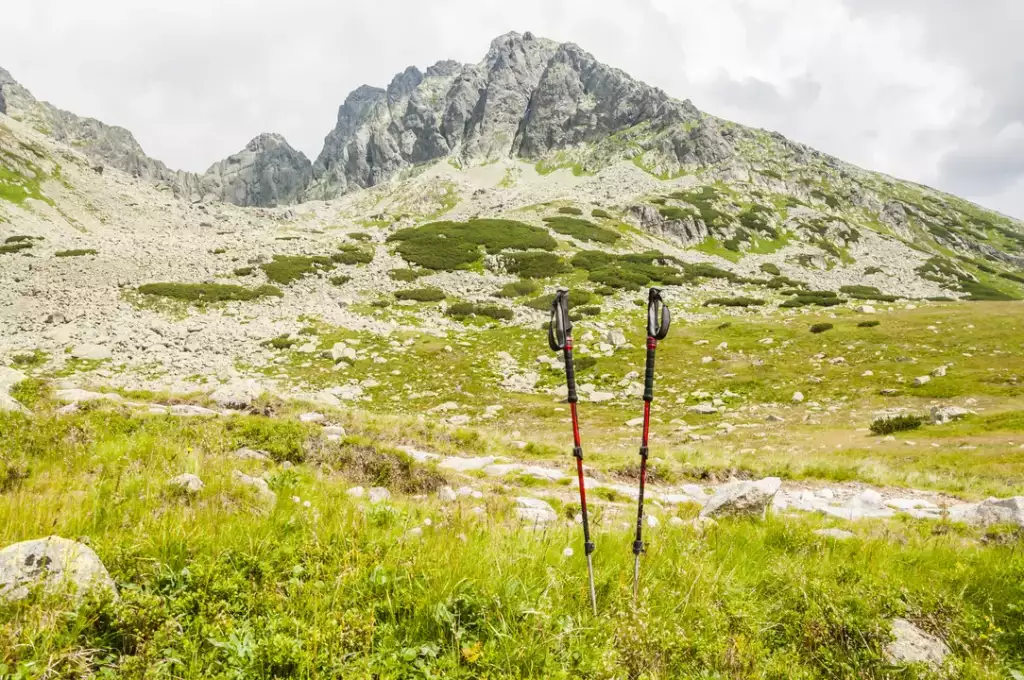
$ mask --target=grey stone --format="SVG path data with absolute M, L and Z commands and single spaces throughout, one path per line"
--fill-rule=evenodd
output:
M 242 460 L 251 460 L 261 462 L 270 462 L 272 459 L 270 455 L 266 452 L 261 450 L 256 450 L 244 447 L 233 452 L 232 456 L 237 459 Z
M 54 396 L 57 400 L 66 403 L 76 403 L 98 401 L 123 402 L 123 398 L 117 394 L 92 392 L 80 389 L 64 389 L 55 391 Z
M 111 350 L 106 346 L 91 344 L 83 344 L 75 346 L 72 350 L 71 355 L 74 359 L 86 360 L 92 360 L 96 361 L 109 359 L 113 356 Z
M 919 387 L 928 384 L 931 380 L 931 376 L 921 376 L 914 378 L 912 385 L 915 387 Z
M 369 499 L 372 504 L 377 504 L 391 500 L 391 495 L 388 489 L 381 487 L 371 487 L 368 493 Z
M 922 630 L 912 623 L 904 619 L 895 619 L 892 623 L 892 632 L 893 640 L 884 648 L 885 658 L 889 663 L 899 665 L 921 663 L 926 665 L 934 670 L 940 670 L 950 652 L 948 646 L 939 638 Z
M 825 529 L 819 529 L 814 531 L 813 533 L 819 536 L 836 540 L 843 541 L 851 539 L 855 537 L 853 533 L 845 530 L 834 528 L 829 528 Z
M 277 497 L 276 493 L 271 490 L 266 480 L 260 477 L 252 477 L 236 469 L 233 473 L 233 478 L 240 484 L 254 489 L 260 500 L 268 504 L 272 504 L 276 503 Z
M 171 405 L 169 411 L 170 415 L 178 417 L 204 417 L 219 416 L 219 412 L 203 407 L 186 404 Z
M 549 503 L 540 499 L 525 497 L 518 497 L 515 499 L 516 507 L 515 506 L 516 515 L 522 520 L 535 523 L 548 523 L 557 520 L 557 515 Z
M 733 483 L 720 488 L 714 496 L 709 500 L 700 513 L 701 518 L 710 518 L 732 516 L 752 517 L 761 518 L 765 517 L 773 499 L 781 487 L 781 480 L 777 478 L 767 478 L 756 482 L 745 481 Z
M 189 473 L 185 473 L 173 478 L 169 480 L 169 484 L 190 495 L 198 494 L 204 488 L 204 484 L 198 476 Z
M 455 502 L 458 497 L 455 491 L 450 486 L 444 486 L 437 492 L 438 500 L 444 503 L 448 503 Z
M 961 407 L 953 406 L 947 406 L 943 407 L 937 406 L 931 408 L 931 424 L 944 424 L 953 421 L 962 419 L 971 413 L 970 411 Z
M 76 599 L 91 591 L 105 591 L 116 597 L 117 593 L 116 586 L 97 554 L 86 545 L 56 536 L 13 544 L 0 551 L 0 599 L 18 600 L 27 596 L 33 588 L 38 587 L 49 593 L 60 592 L 62 588 L 69 587 L 76 593 Z
M 221 408 L 237 410 L 244 410 L 251 407 L 255 401 L 264 394 L 265 390 L 259 382 L 250 378 L 223 386 L 211 394 L 211 399 L 218 404 Z
M 975 525 L 984 526 L 995 524 L 1013 524 L 1024 528 L 1024 495 L 1005 499 L 990 498 L 978 503 L 961 505 L 950 508 L 949 513 L 950 519 Z

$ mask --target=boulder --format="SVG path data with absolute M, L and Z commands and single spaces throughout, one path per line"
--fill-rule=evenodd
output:
M 923 386 L 931 382 L 931 376 L 919 376 L 914 379 L 912 384 L 914 387 L 918 387 Z
M 945 377 L 947 374 L 948 367 L 944 365 L 938 367 L 931 372 L 931 377 Z
M 517 516 L 522 520 L 535 523 L 548 523 L 557 520 L 557 515 L 550 504 L 540 499 L 525 497 L 517 497 L 515 500 L 516 504 L 515 511 Z
M 389 490 L 383 487 L 373 487 L 369 489 L 368 494 L 369 499 L 372 504 L 377 504 L 391 500 L 391 495 Z
M 13 387 L 26 379 L 26 375 L 20 371 L 11 368 L 0 366 L 0 393 L 6 393 Z
M 23 405 L 7 393 L 0 390 L 0 412 L 16 412 L 28 414 L 30 412 Z
M 875 307 L 868 305 L 860 305 L 856 307 L 854 311 L 859 313 L 868 314 L 872 314 L 876 313 Z
M 800 392 L 795 392 L 792 397 L 792 403 L 801 403 L 805 400 L 805 396 Z
M 189 473 L 185 473 L 173 478 L 169 482 L 170 485 L 180 490 L 189 495 L 193 495 L 198 493 L 204 488 L 204 484 L 198 476 Z
M 51 536 L 47 538 L 16 543 L 0 551 L 0 599 L 17 600 L 26 597 L 34 587 L 40 586 L 48 593 L 58 592 L 64 587 L 71 587 L 79 597 L 92 590 L 102 590 L 117 596 L 116 586 L 102 562 L 93 550 L 86 545 L 56 536 Z
M 271 457 L 267 452 L 260 450 L 255 450 L 245 447 L 237 450 L 232 453 L 233 457 L 240 460 L 252 460 L 262 462 L 267 462 L 271 461 Z
M 88 360 L 97 361 L 111 359 L 112 355 L 111 350 L 107 347 L 101 345 L 91 344 L 83 344 L 73 347 L 71 354 L 72 358 L 82 360 Z
M 893 640 L 884 648 L 884 654 L 887 662 L 896 665 L 901 665 L 919 663 L 924 664 L 935 670 L 939 670 L 950 653 L 948 646 L 939 638 L 924 631 L 905 619 L 895 619 L 892 623 L 892 632 Z
M 458 496 L 454 490 L 450 486 L 445 486 L 440 489 L 437 494 L 438 500 L 443 503 L 449 503 L 457 501 Z
M 721 487 L 700 512 L 700 518 L 712 518 L 734 516 L 762 518 L 766 516 L 769 507 L 776 494 L 781 487 L 781 479 L 772 477 L 755 482 L 745 481 L 731 484 Z
M 952 421 L 959 420 L 970 414 L 970 411 L 961 407 L 951 406 L 940 407 L 936 406 L 931 408 L 931 424 L 944 424 Z
M 65 389 L 58 390 L 53 394 L 56 400 L 66 403 L 73 403 L 99 401 L 122 402 L 123 398 L 117 394 L 92 392 L 80 389 Z
M 172 405 L 169 409 L 170 415 L 180 417 L 193 417 L 216 416 L 221 415 L 216 411 L 203 407 L 187 404 Z
M 1024 528 L 1024 495 L 1005 499 L 990 498 L 979 503 L 961 505 L 950 508 L 949 515 L 952 520 L 980 526 L 987 526 L 995 524 L 1013 524 Z
M 240 484 L 253 488 L 261 500 L 269 504 L 276 503 L 277 498 L 276 493 L 271 490 L 266 480 L 259 477 L 252 477 L 235 469 L 233 473 L 233 478 Z
M 616 329 L 612 329 L 606 335 L 606 342 L 613 347 L 619 347 L 627 344 L 627 340 L 623 331 Z
M 214 392 L 211 397 L 222 409 L 244 410 L 252 407 L 253 403 L 263 395 L 266 390 L 255 380 L 250 379 L 233 383 L 223 386 Z

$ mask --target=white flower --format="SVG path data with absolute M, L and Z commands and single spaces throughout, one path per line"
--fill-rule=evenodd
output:
M 570 547 L 566 547 L 563 551 L 563 556 L 567 558 L 572 557 L 574 554 L 574 550 Z

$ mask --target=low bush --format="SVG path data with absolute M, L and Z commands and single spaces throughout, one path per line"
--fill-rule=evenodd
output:
M 581 373 L 589 370 L 595 367 L 598 361 L 594 357 L 586 356 L 575 357 L 573 362 L 574 368 L 577 373 Z
M 406 268 L 394 269 L 389 271 L 388 275 L 392 280 L 402 282 L 411 282 L 433 273 L 429 270 Z
M 705 302 L 703 306 L 708 307 L 714 306 L 731 307 L 741 307 L 762 306 L 766 304 L 765 300 L 747 297 L 735 297 L 731 298 L 713 298 Z
M 368 264 L 374 260 L 374 252 L 371 250 L 352 245 L 342 245 L 340 253 L 331 254 L 331 260 L 339 264 L 348 265 L 353 265 Z
M 61 258 L 76 257 L 97 255 L 98 251 L 94 249 L 73 249 L 71 250 L 59 251 L 55 253 L 55 257 Z
M 880 273 L 884 273 L 884 270 L 879 267 L 874 266 L 864 269 L 864 275 L 867 276 Z
M 870 286 L 860 285 L 847 285 L 840 288 L 841 292 L 854 299 L 870 300 L 886 302 L 893 302 L 899 299 L 895 296 L 883 294 L 878 288 Z
M 574 207 L 562 207 L 558 209 L 559 214 L 578 216 L 583 214 L 583 211 L 581 209 Z
M 609 286 L 598 286 L 594 291 L 596 294 L 604 296 L 611 296 L 615 294 L 616 290 Z
M 217 248 L 210 251 L 209 252 L 214 255 L 219 255 L 227 253 L 227 249 L 225 248 Z
M 880 321 L 876 320 L 872 320 L 868 321 L 863 321 L 857 324 L 859 328 L 872 328 L 880 326 Z
M 981 283 L 967 280 L 960 281 L 960 286 L 963 291 L 969 294 L 968 301 L 1011 301 L 1019 298 Z
M 1024 276 L 1019 275 L 1014 273 L 1002 272 L 998 274 L 999 276 L 1008 280 L 1024 284 Z
M 612 215 L 606 211 L 599 208 L 597 208 L 591 211 L 591 216 L 598 219 L 611 219 Z
M 282 335 L 261 343 L 262 346 L 279 350 L 289 349 L 290 348 L 299 342 L 299 340 L 290 338 L 288 335 Z
M 589 305 L 593 301 L 593 297 L 588 291 L 574 291 L 569 295 L 568 308 L 571 310 L 583 306 Z M 554 298 L 550 295 L 543 295 L 523 303 L 526 307 L 540 311 L 549 312 Z
M 511 298 L 522 297 L 536 293 L 540 287 L 536 282 L 527 280 L 521 280 L 505 284 L 495 295 L 501 298 Z
M 759 268 L 761 272 L 777 277 L 781 277 L 781 272 L 780 268 L 776 265 L 771 263 L 762 263 Z
M 618 241 L 622 237 L 619 233 L 606 229 L 586 220 L 572 217 L 560 216 L 545 218 L 545 222 L 555 231 L 561 234 L 567 235 L 581 241 L 596 242 L 611 245 Z
M 351 281 L 351 277 L 346 275 L 338 275 L 330 278 L 329 280 L 332 285 L 337 286 L 343 286 Z
M 11 243 L 5 243 L 4 245 L 0 245 L 0 254 L 11 254 L 30 249 L 34 246 L 29 242 L 13 242 Z
M 249 267 L 244 267 L 233 270 L 233 274 L 236 276 L 243 277 L 252 275 L 254 272 L 254 267 L 248 266 Z
M 137 289 L 140 294 L 180 300 L 193 303 L 205 303 L 229 301 L 249 301 L 264 297 L 283 297 L 281 290 L 274 286 L 266 285 L 253 289 L 249 289 L 236 285 L 209 283 L 195 284 L 173 283 L 152 283 L 142 285 Z
M 571 271 L 570 267 L 553 252 L 533 251 L 518 253 L 512 253 L 504 255 L 505 268 L 510 273 L 528 279 L 546 278 Z
M 872 423 L 870 427 L 871 432 L 876 435 L 888 435 L 896 432 L 909 431 L 919 429 L 924 423 L 924 419 L 918 416 L 901 415 L 893 417 L 876 419 Z
M 467 302 L 461 302 L 450 305 L 446 311 L 446 315 L 458 318 L 464 318 L 472 316 L 485 317 L 497 320 L 511 320 L 514 316 L 513 311 L 511 309 L 497 305 L 483 305 Z
M 833 324 L 829 323 L 819 323 L 811 326 L 810 328 L 810 332 L 816 334 L 824 333 L 833 329 L 834 328 Z
M 13 236 L 7 237 L 4 241 L 5 244 L 23 243 L 28 242 L 35 240 L 36 237 L 25 235 L 15 235 Z
M 661 216 L 669 220 L 684 220 L 693 216 L 693 215 L 690 211 L 674 206 L 664 206 L 658 209 Z
M 288 285 L 310 274 L 320 271 L 328 270 L 334 268 L 334 263 L 331 258 L 319 256 L 274 255 L 272 262 L 259 265 L 271 281 L 283 285 Z
M 602 310 L 601 306 L 593 305 L 586 306 L 580 307 L 576 310 L 579 315 L 584 316 L 597 316 L 601 314 Z
M 370 241 L 372 237 L 368 234 L 364 232 L 353 232 L 346 235 L 350 238 L 354 240 L 363 242 Z
M 494 219 L 474 219 L 467 222 L 437 222 L 398 231 L 388 237 L 388 242 L 398 243 L 397 250 L 404 259 L 414 264 L 434 270 L 451 270 L 464 268 L 481 259 L 480 246 L 492 255 L 508 250 L 554 250 L 558 244 L 546 230 L 517 221 Z
M 395 293 L 395 297 L 399 300 L 411 300 L 419 302 L 438 302 L 445 299 L 446 295 L 441 289 L 434 287 L 424 287 L 424 288 L 401 290 Z

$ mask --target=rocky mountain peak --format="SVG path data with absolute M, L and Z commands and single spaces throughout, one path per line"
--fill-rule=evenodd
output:
M 311 180 L 312 164 L 302 152 L 296 150 L 279 134 L 263 133 L 251 140 L 243 150 L 211 166 L 200 179 L 203 194 L 237 205 L 267 207 L 296 202 Z
M 454 60 L 442 60 L 427 68 L 426 73 L 426 78 L 441 78 L 456 75 L 463 67 L 464 65 Z
M 408 96 L 421 84 L 424 79 L 424 75 L 419 69 L 414 66 L 409 66 L 406 70 L 394 77 L 387 89 L 387 93 L 390 100 L 397 100 Z

